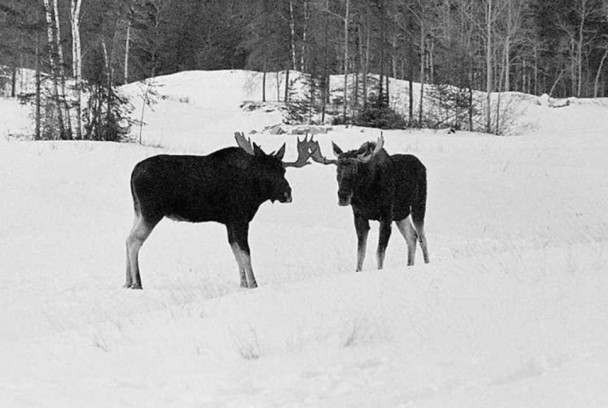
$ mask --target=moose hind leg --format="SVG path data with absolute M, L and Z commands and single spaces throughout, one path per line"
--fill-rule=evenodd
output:
M 416 249 L 417 233 L 412 224 L 409 216 L 401 220 L 395 222 L 401 234 L 404 238 L 406 242 L 408 250 L 408 266 L 414 265 Z
M 377 253 L 377 259 L 378 269 L 383 269 L 383 265 L 387 247 L 391 234 L 391 220 L 380 220 L 379 237 Z
M 161 220 L 152 221 L 146 220 L 142 215 L 138 215 L 130 233 L 126 241 L 127 268 L 126 282 L 124 287 L 134 289 L 142 289 L 142 285 L 141 280 L 138 261 L 139 250 L 156 225 Z
M 429 258 L 427 242 L 425 234 L 424 226 L 424 222 L 419 220 L 414 219 L 414 226 L 417 233 L 418 240 L 423 253 L 424 262 L 429 264 Z

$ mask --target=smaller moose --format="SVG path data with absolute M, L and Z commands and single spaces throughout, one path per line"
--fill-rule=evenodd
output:
M 358 240 L 357 271 L 361 271 L 363 266 L 369 229 L 369 220 L 380 221 L 379 239 L 377 251 L 377 261 L 378 269 L 382 269 L 386 250 L 391 234 L 391 222 L 395 222 L 408 247 L 408 265 L 414 265 L 417 240 L 420 244 L 425 263 L 429 262 L 426 237 L 424 231 L 424 222 L 426 207 L 427 184 L 426 179 L 426 168 L 415 156 L 407 154 L 390 155 L 383 149 L 384 141 L 382 134 L 377 142 L 366 142 L 358 149 L 343 152 L 336 144 L 332 143 L 334 153 L 338 160 L 323 157 L 318 141 L 311 141 L 312 160 L 325 165 L 332 164 L 337 165 L 338 202 L 341 207 L 351 205 L 354 216 L 354 221 Z
M 156 225 L 165 217 L 180 221 L 197 222 L 213 221 L 224 224 L 227 229 L 228 240 L 238 265 L 242 287 L 255 288 L 257 284 L 252 270 L 248 237 L 249 225 L 261 204 L 268 200 L 288 203 L 292 201 L 291 189 L 284 176 L 286 167 L 302 167 L 309 164 L 309 142 L 306 138 L 297 144 L 298 156 L 296 162 L 284 162 L 285 144 L 275 153 L 267 154 L 256 144 L 245 138 L 242 133 L 235 133 L 238 147 L 228 147 L 205 156 L 183 155 L 159 155 L 143 160 L 134 167 L 131 177 L 131 188 L 135 213 L 135 222 L 126 242 L 127 261 L 125 288 L 142 289 L 138 260 L 139 250 Z

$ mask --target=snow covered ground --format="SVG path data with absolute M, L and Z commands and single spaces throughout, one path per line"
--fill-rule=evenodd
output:
M 250 245 L 259 289 L 241 290 L 236 266 L 222 225 L 161 222 L 140 252 L 144 291 L 124 290 L 124 242 L 133 218 L 129 184 L 130 169 L 141 159 L 161 152 L 205 154 L 233 143 L 233 131 L 259 130 L 280 120 L 278 112 L 244 112 L 239 106 L 243 100 L 259 100 L 259 76 L 237 71 L 183 73 L 157 79 L 162 97 L 152 110 L 145 110 L 144 146 L 134 144 L 8 141 L 6 136 L 27 132 L 28 110 L 12 100 L 0 99 L 0 212 L 0 407 L 603 407 L 608 405 L 608 133 L 608 100 L 577 100 L 562 109 L 536 105 L 533 98 L 519 98 L 524 134 L 508 137 L 438 131 L 384 131 L 388 152 L 413 152 L 427 165 L 429 187 L 427 227 L 431 264 L 405 268 L 405 242 L 395 232 L 389 245 L 384 271 L 374 268 L 377 225 L 372 228 L 365 271 L 355 275 L 355 236 L 350 209 L 338 207 L 334 168 L 319 165 L 287 170 L 295 201 L 290 204 L 264 203 L 251 226 Z M 317 136 L 328 156 L 332 139 L 345 149 L 379 137 L 374 129 L 336 127 L 326 135 Z M 252 138 L 270 151 L 288 142 L 288 160 L 295 156 L 295 135 L 252 134 Z M 140 110 L 135 85 L 126 88 Z

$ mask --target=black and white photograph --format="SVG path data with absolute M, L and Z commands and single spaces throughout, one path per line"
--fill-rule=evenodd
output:
M 0 0 L 0 408 L 604 408 L 608 401 L 608 0 Z

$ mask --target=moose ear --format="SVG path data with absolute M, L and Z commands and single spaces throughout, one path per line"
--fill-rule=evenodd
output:
M 275 153 L 272 155 L 277 159 L 282 161 L 284 157 L 286 148 L 286 144 L 284 143 L 280 149 Z
M 332 143 L 333 151 L 336 156 L 338 156 L 343 153 L 342 149 L 336 144 L 333 141 Z

